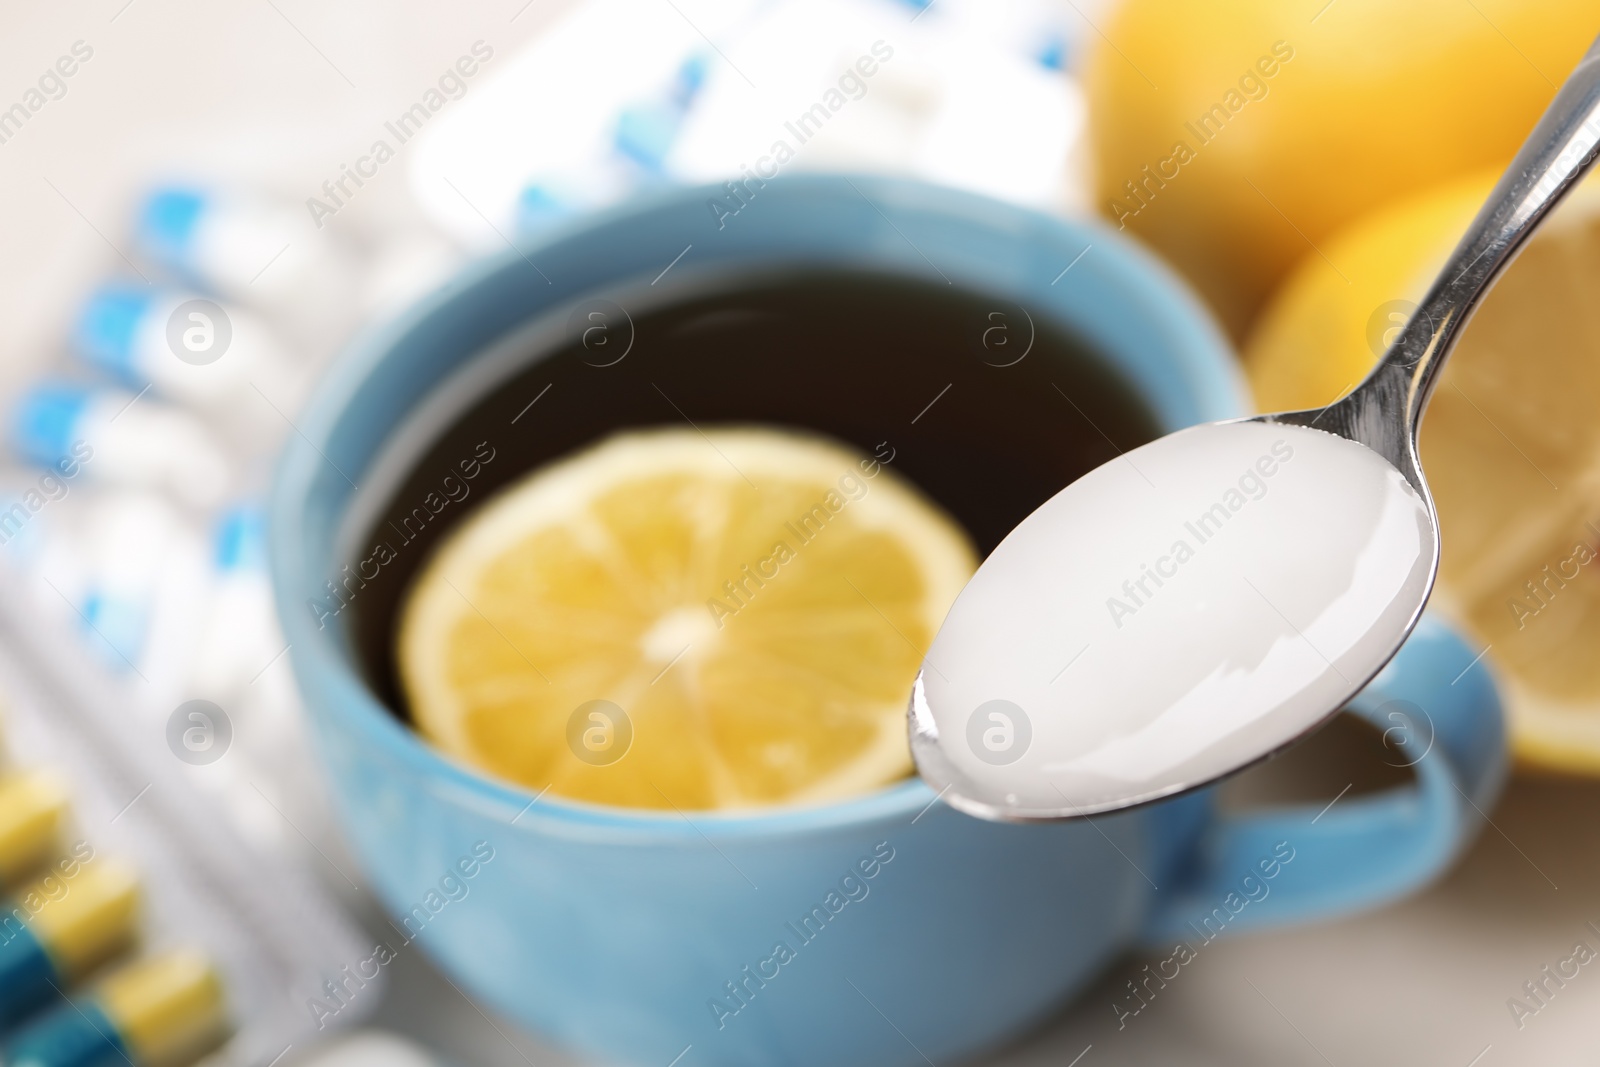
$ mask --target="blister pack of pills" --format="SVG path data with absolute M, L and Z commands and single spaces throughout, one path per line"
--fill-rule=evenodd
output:
M 0 567 L 0 690 L 5 699 L 0 777 L 0 877 L 6 902 L 0 914 L 0 1063 L 47 1067 L 77 1067 L 126 1062 L 138 1067 L 263 1067 L 366 1013 L 380 998 L 381 977 L 329 987 L 370 950 L 326 890 L 284 850 L 260 850 L 212 794 L 195 781 L 207 753 L 233 726 L 200 701 L 178 706 L 163 733 L 129 706 L 128 682 L 82 656 L 80 640 L 6 590 L 17 576 Z M 279 812 L 289 834 L 297 833 L 288 814 L 257 786 L 263 803 Z M 337 1007 L 312 1013 L 311 1001 Z

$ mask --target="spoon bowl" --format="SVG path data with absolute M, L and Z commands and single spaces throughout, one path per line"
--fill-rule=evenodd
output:
M 955 806 L 981 816 L 1023 819 L 1084 815 L 1159 799 L 1215 779 L 1293 743 L 1353 696 L 1400 647 L 1422 611 L 1438 563 L 1438 536 L 1431 505 L 1400 472 L 1367 447 L 1318 428 L 1250 419 L 1199 426 L 1157 440 L 1095 470 L 1031 514 L 992 554 L 961 594 L 930 649 L 912 695 L 912 748 L 921 773 Z M 956 709 L 955 722 L 938 715 L 939 709 Z

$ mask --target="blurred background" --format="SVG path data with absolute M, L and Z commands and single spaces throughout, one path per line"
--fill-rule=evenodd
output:
M 1592 4 L 1503 0 L 1306 0 L 1179 5 L 1139 0 L 812 0 L 467 0 L 454 4 L 109 0 L 6 10 L 0 49 L 0 185 L 6 229 L 0 260 L 0 398 L 6 445 L 0 476 L 0 615 L 15 641 L 4 665 L 23 742 L 50 748 L 48 678 L 92 677 L 96 698 L 213 803 L 218 820 L 281 868 L 297 869 L 358 925 L 384 927 L 325 813 L 265 580 L 260 504 L 274 457 L 319 371 L 352 337 L 389 319 L 476 256 L 535 246 L 544 232 L 661 186 L 738 179 L 833 84 L 863 38 L 895 41 L 895 58 L 790 165 L 794 170 L 904 173 L 1068 216 L 1092 215 L 1146 243 L 1191 281 L 1238 347 L 1263 409 L 1326 404 L 1354 384 L 1383 348 L 1540 110 L 1600 28 Z M 1309 929 L 1223 940 L 1136 1019 L 1113 1010 L 1148 959 L 1127 958 L 1043 1031 L 985 1061 L 996 1065 L 1128 1063 L 1566 1064 L 1591 1062 L 1600 980 L 1583 968 L 1530 1016 L 1510 1004 L 1580 942 L 1600 943 L 1600 737 L 1600 588 L 1588 566 L 1553 586 L 1539 575 L 1600 541 L 1600 304 L 1600 210 L 1590 187 L 1578 195 L 1483 311 L 1430 415 L 1423 445 L 1450 541 L 1440 602 L 1474 634 L 1511 698 L 1519 771 L 1469 856 L 1429 893 L 1378 913 Z M 442 1061 L 470 1065 L 573 1062 L 476 1006 L 413 952 L 396 960 L 364 1023 L 402 1034 Z M 1365 741 L 1333 732 L 1231 787 L 1236 802 L 1370 787 Z M 153 369 L 175 311 L 191 300 L 233 354 L 201 387 L 177 390 Z M 174 709 L 203 699 L 223 752 L 209 760 L 171 738 Z M 95 417 L 118 435 L 70 473 L 52 465 Z

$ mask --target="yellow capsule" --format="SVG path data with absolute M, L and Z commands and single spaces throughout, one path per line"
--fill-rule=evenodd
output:
M 187 1063 L 217 1045 L 227 1028 L 223 986 L 219 975 L 206 957 L 192 950 L 172 950 L 134 963 L 105 978 L 92 997 L 115 1028 L 134 1063 L 142 1067 L 158 1067 Z
M 16 897 L 0 906 L 0 1031 L 8 1028 L 55 999 L 77 978 L 133 941 L 137 920 L 138 882 L 131 871 L 115 863 L 63 860 L 57 871 L 22 888 Z
M 42 864 L 58 844 L 60 831 L 69 807 L 68 793 L 64 784 L 53 773 L 37 770 L 9 772 L 0 777 L 0 882 L 10 882 Z
M 130 945 L 136 932 L 140 899 L 139 879 L 132 869 L 113 860 L 96 859 L 79 866 L 74 876 L 49 875 L 28 886 L 17 896 L 17 906 L 30 930 L 49 956 L 58 972 L 68 979 L 78 977 Z

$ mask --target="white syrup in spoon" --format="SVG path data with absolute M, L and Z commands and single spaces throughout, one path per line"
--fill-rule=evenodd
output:
M 995 549 L 956 601 L 928 653 L 912 697 L 912 745 L 921 774 L 955 806 L 990 817 L 1039 818 L 1092 813 L 1173 794 L 1220 777 L 1292 742 L 1319 724 L 1360 689 L 1412 626 L 1436 566 L 1437 544 L 1427 503 L 1393 466 L 1365 446 L 1314 428 L 1244 421 L 1200 426 L 1159 439 L 1089 473 L 1036 510 Z

